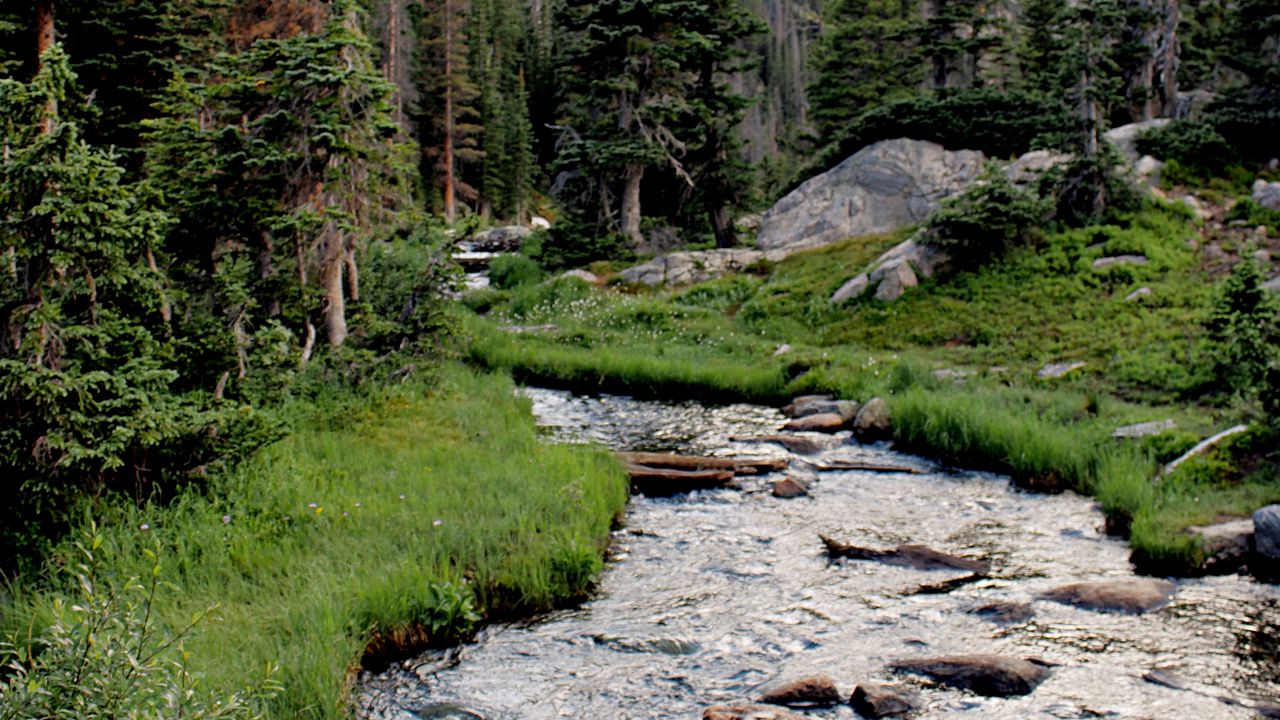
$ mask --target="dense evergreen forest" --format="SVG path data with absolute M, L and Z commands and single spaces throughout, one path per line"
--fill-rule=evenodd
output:
M 1111 220 L 1143 202 L 1113 172 L 1113 152 L 1100 137 L 1109 128 L 1160 117 L 1176 121 L 1142 140 L 1172 176 L 1191 184 L 1255 175 L 1280 155 L 1280 0 L 162 0 L 6 0 L 0 8 L 0 408 L 0 469 L 11 503 L 0 522 L 1 570 L 10 578 L 37 576 L 83 526 L 198 494 L 329 407 L 414 382 L 426 389 L 461 383 L 444 359 L 458 353 L 460 270 L 448 261 L 453 242 L 482 227 L 548 221 L 523 252 L 540 272 L 643 258 L 678 248 L 729 248 L 752 241 L 745 218 L 873 141 L 904 136 L 1007 158 L 1038 148 L 1073 154 L 1046 207 L 1016 207 L 1017 197 L 951 222 L 982 231 L 1025 209 L 1028 222 L 1068 229 Z M 1249 357 L 1247 387 L 1276 372 L 1269 357 Z M 578 592 L 591 574 L 585 571 L 564 587 Z M 447 620 L 472 617 L 460 600 Z

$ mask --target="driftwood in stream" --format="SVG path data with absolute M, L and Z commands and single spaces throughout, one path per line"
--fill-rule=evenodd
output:
M 859 471 L 893 473 L 922 474 L 926 472 L 918 468 L 902 465 L 857 462 L 853 461 L 837 461 L 828 463 L 814 465 L 815 469 L 819 471 Z
M 685 456 L 663 453 L 641 452 L 619 452 L 618 457 L 630 465 L 690 471 L 709 470 L 727 470 L 737 475 L 749 475 L 780 471 L 786 468 L 788 462 L 784 459 L 741 459 Z
M 937 569 L 951 569 L 967 571 L 971 573 L 986 574 L 991 570 L 989 562 L 952 555 L 920 545 L 909 544 L 886 550 L 860 547 L 839 542 L 825 536 L 820 535 L 830 557 L 870 560 L 888 564 L 926 570 Z
M 733 480 L 734 472 L 730 469 L 682 470 L 663 468 L 658 468 L 634 464 L 628 464 L 626 468 L 630 478 L 633 489 L 646 495 L 670 495 L 694 490 L 721 487 Z

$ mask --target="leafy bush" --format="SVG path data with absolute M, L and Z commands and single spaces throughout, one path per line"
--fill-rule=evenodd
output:
M 1234 149 L 1237 154 L 1246 161 L 1263 162 L 1280 155 L 1280 137 L 1275 130 L 1280 124 L 1280 104 L 1276 103 L 1275 90 L 1266 91 L 1244 92 L 1229 95 L 1211 104 L 1207 109 L 1207 120 Z
M 157 626 L 153 611 L 161 585 L 161 566 L 157 554 L 148 551 L 152 571 L 147 579 L 132 577 L 120 584 L 102 576 L 96 555 L 102 547 L 102 537 L 91 528 L 85 535 L 86 543 L 77 543 L 81 561 L 67 569 L 78 595 L 72 603 L 57 597 L 51 606 L 52 622 L 39 638 L 19 640 L 12 638 L 0 647 L 10 658 L 6 680 L 0 691 L 0 720 L 35 718 L 72 717 L 84 720 L 167 717 L 197 720 L 236 720 L 261 718 L 264 702 L 278 690 L 269 665 L 257 686 L 225 697 L 213 697 L 197 690 L 196 679 L 189 673 L 181 639 L 205 616 L 201 613 L 186 627 L 172 634 Z
M 549 230 L 535 232 L 524 242 L 521 253 L 548 270 L 555 271 L 583 266 L 595 261 L 605 260 L 630 261 L 636 257 L 625 236 L 614 233 L 603 233 L 593 224 L 570 217 L 565 217 Z
M 1234 149 L 1212 124 L 1203 120 L 1178 120 L 1144 133 L 1137 139 L 1135 146 L 1138 151 L 1166 161 L 1173 160 L 1193 173 L 1206 178 L 1222 171 L 1236 156 Z
M 1144 438 L 1140 441 L 1142 449 L 1154 460 L 1160 464 L 1166 464 L 1177 458 L 1196 445 L 1200 439 L 1200 435 L 1186 430 L 1174 429 Z
M 1271 228 L 1273 232 L 1280 229 L 1280 211 L 1268 209 L 1255 201 L 1250 197 L 1240 199 L 1231 209 L 1226 218 L 1227 222 L 1240 220 L 1252 226 L 1263 225 Z
M 1026 241 L 1031 230 L 1044 222 L 1049 205 L 1032 191 L 1017 186 L 999 169 L 989 168 L 976 183 L 954 198 L 949 199 L 929 218 L 927 230 L 933 242 L 950 253 L 957 264 L 975 266 L 992 257 L 999 256 L 1015 245 Z
M 497 257 L 491 262 L 489 269 L 490 278 L 494 287 L 501 289 L 510 289 L 540 282 L 544 275 L 542 268 L 534 261 L 522 255 L 512 254 L 505 254 Z
M 1104 150 L 1092 156 L 1078 156 L 1063 168 L 1046 174 L 1041 178 L 1042 194 L 1056 199 L 1055 218 L 1072 227 L 1079 227 L 1111 221 L 1125 214 L 1137 211 L 1141 206 L 1141 198 L 1131 183 L 1115 171 L 1121 163 L 1115 150 L 1107 146 Z

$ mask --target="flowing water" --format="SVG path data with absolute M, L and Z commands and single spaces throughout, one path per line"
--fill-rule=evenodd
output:
M 1102 518 L 1091 500 L 1070 493 L 1050 496 L 1017 491 L 1003 476 L 943 470 L 885 448 L 852 443 L 805 459 L 816 463 L 844 459 L 915 465 L 928 473 L 816 472 L 809 496 L 785 501 L 769 494 L 770 476 L 748 478 L 739 486 L 668 498 L 633 497 L 596 593 L 585 604 L 524 623 L 491 627 L 463 646 L 417 658 L 361 679 L 360 714 L 366 718 L 605 719 L 698 718 L 709 705 L 755 699 L 771 683 L 820 672 L 832 676 L 846 698 L 857 682 L 877 680 L 923 685 L 917 678 L 890 675 L 884 666 L 899 658 L 981 652 L 1040 658 L 1058 664 L 1048 680 L 1029 696 L 1001 699 L 936 687 L 922 690 L 927 705 L 912 718 L 1252 718 L 1255 712 L 1217 697 L 1253 702 L 1280 701 L 1280 588 L 1235 576 L 1180 581 L 1171 605 L 1142 617 L 1094 612 L 1036 599 L 1038 593 L 1069 581 L 1132 576 L 1126 544 L 1101 533 Z M 732 441 L 731 437 L 775 432 L 785 419 L 774 409 L 748 405 L 717 407 L 528 389 L 536 416 L 552 440 L 599 443 L 615 448 L 726 456 L 796 458 L 775 445 Z M 913 543 L 993 561 L 993 577 L 946 593 L 920 592 L 959 573 L 826 559 L 818 533 L 866 546 Z M 1030 602 L 1033 618 L 1001 626 L 967 611 L 993 600 Z M 1153 668 L 1173 673 L 1189 687 L 1179 691 L 1142 679 Z M 804 711 L 814 718 L 856 718 L 850 707 Z M 795 462 L 793 472 L 812 472 Z

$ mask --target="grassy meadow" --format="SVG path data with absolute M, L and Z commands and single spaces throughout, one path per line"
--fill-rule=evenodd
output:
M 1265 463 L 1247 473 L 1218 471 L 1214 454 L 1156 482 L 1158 468 L 1207 435 L 1240 419 L 1250 408 L 1209 393 L 1213 351 L 1203 330 L 1217 286 L 1192 249 L 1197 227 L 1185 207 L 1164 205 L 1145 209 L 1115 224 L 1041 234 L 1036 243 L 979 268 L 925 280 L 894 304 L 866 297 L 836 307 L 827 300 L 836 289 L 905 235 L 856 238 L 692 287 L 654 290 L 610 282 L 598 288 L 572 278 L 474 292 L 464 302 L 474 311 L 464 319 L 471 361 L 541 383 L 643 395 L 779 403 L 794 395 L 821 391 L 864 401 L 879 394 L 890 402 L 899 446 L 959 465 L 1005 472 L 1028 488 L 1077 490 L 1097 496 L 1114 531 L 1128 534 L 1140 567 L 1152 572 L 1188 572 L 1203 560 L 1204 548 L 1184 528 L 1247 512 L 1280 497 L 1276 468 Z M 1173 419 L 1178 428 L 1145 440 L 1115 440 L 1109 435 L 1119 425 Z M 1060 379 L 1042 379 L 1035 373 L 1049 362 L 1085 362 L 1086 366 Z M 1097 257 L 1144 254 L 1149 264 L 1093 268 Z M 1128 300 L 1141 287 L 1151 292 Z
M 104 579 L 150 576 L 153 552 L 170 587 L 161 591 L 153 609 L 162 625 L 179 629 L 196 613 L 213 608 L 184 640 L 190 670 L 209 691 L 229 692 L 255 684 L 273 662 L 279 690 L 266 709 L 267 718 L 346 718 L 351 680 L 362 662 L 373 665 L 464 636 L 482 619 L 541 611 L 583 596 L 599 570 L 611 525 L 628 498 L 625 477 L 615 460 L 603 450 L 540 443 L 526 401 L 517 397 L 510 379 L 451 368 L 429 394 L 411 386 L 390 390 L 344 408 L 340 419 L 302 428 L 221 478 L 206 492 L 189 492 L 167 507 L 109 504 L 99 525 L 98 572 Z M 9 601 L 0 606 L 6 636 L 44 627 L 51 595 L 71 595 L 71 588 L 40 583 L 9 588 Z M 64 563 L 75 554 L 69 542 L 53 559 Z

